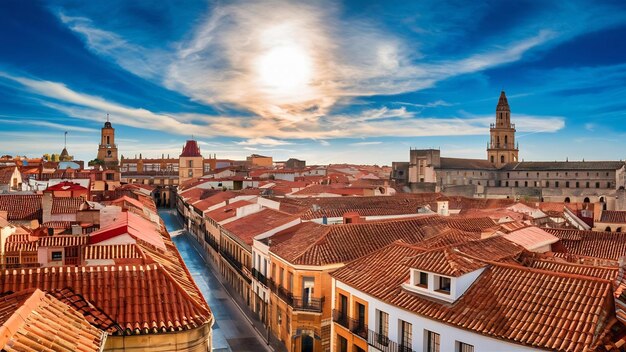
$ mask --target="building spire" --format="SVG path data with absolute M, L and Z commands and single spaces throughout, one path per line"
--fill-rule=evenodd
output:
M 111 122 L 109 120 L 109 113 L 107 113 L 107 122 Z
M 68 132 L 66 130 L 64 133 L 64 146 L 65 150 L 67 146 L 67 136 Z
M 502 90 L 500 95 L 496 110 L 497 111 L 510 111 L 510 109 L 506 95 L 504 90 Z

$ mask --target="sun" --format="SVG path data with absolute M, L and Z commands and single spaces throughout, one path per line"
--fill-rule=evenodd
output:
M 295 96 L 307 89 L 312 77 L 312 65 L 310 57 L 306 50 L 296 44 L 291 44 L 272 48 L 260 56 L 257 62 L 257 70 L 259 81 L 263 89 L 269 93 L 281 96 Z

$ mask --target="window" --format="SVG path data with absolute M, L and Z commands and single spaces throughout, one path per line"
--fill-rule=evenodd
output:
M 519 182 L 517 181 L 515 181 L 515 187 L 519 187 Z
M 425 272 L 419 272 L 419 280 L 417 285 L 426 288 L 428 287 L 428 274 Z
M 524 183 L 525 188 L 526 187 L 528 187 L 528 183 L 526 180 Z
M 281 267 L 279 272 L 280 273 L 279 280 L 279 284 L 280 286 L 284 287 L 284 268 Z
M 193 160 L 189 160 L 188 163 L 188 167 L 191 167 L 189 168 L 193 167 Z
M 569 181 L 566 181 L 565 186 L 567 188 L 571 187 L 570 186 L 570 185 Z
M 494 157 L 492 154 L 491 158 L 491 162 L 494 163 L 495 162 Z
M 54 261 L 61 261 L 62 259 L 62 251 L 53 251 L 51 254 L 51 260 Z
M 550 182 L 548 181 L 546 181 L 546 187 L 550 187 Z
M 607 188 L 611 188 L 611 182 L 607 182 Z
M 346 339 L 340 335 L 337 335 L 338 351 L 341 352 L 348 352 L 348 343 L 347 339 Z
M 412 324 L 402 320 L 399 320 L 400 324 L 400 330 L 401 344 L 399 350 L 400 351 L 411 351 L 412 349 Z
M 387 346 L 388 344 L 388 327 L 389 315 L 382 311 L 376 309 L 377 321 L 377 327 L 376 325 L 377 333 L 377 343 Z
M 590 186 L 590 182 L 586 182 L 586 188 L 589 188 Z
M 451 280 L 450 278 L 441 276 L 437 276 L 437 286 L 435 290 L 438 292 L 446 294 L 450 294 Z
M 595 188 L 600 188 L 600 183 L 598 182 L 595 183 Z
M 555 181 L 555 187 L 558 188 L 559 186 L 559 181 Z
M 504 155 L 502 155 L 501 158 L 501 163 L 504 163 L 505 159 Z
M 576 188 L 579 188 L 579 182 L 576 182 L 575 185 Z
M 288 286 L 287 288 L 289 292 L 292 292 L 293 290 L 293 283 L 294 277 L 292 272 L 288 272 Z
M 440 335 L 436 333 L 431 331 L 425 330 L 426 334 L 426 352 L 440 352 Z
M 464 343 L 459 341 L 457 341 L 456 344 L 456 351 L 459 352 L 474 352 L 474 346 L 469 344 Z

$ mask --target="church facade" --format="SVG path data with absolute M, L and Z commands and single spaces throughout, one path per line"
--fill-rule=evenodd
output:
M 413 192 L 440 192 L 451 195 L 485 198 L 510 198 L 540 201 L 603 203 L 603 207 L 609 209 L 626 209 L 626 163 L 622 161 L 519 161 L 519 148 L 515 141 L 515 126 L 511 121 L 511 111 L 504 91 L 501 93 L 496 109 L 496 121 L 490 127 L 490 139 L 487 145 L 487 159 L 468 159 L 441 157 L 439 149 L 411 149 L 409 162 L 394 162 L 391 178 L 398 184 Z

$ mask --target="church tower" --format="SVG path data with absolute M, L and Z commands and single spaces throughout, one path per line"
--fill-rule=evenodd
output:
M 487 148 L 488 160 L 498 168 L 508 163 L 518 161 L 518 148 L 515 144 L 515 125 L 511 123 L 510 116 L 510 110 L 506 96 L 504 91 L 502 91 L 496 108 L 496 123 L 490 125 L 490 141 Z
M 104 126 L 101 130 L 101 138 L 98 151 L 97 159 L 103 162 L 104 169 L 115 169 L 119 166 L 118 155 L 118 151 L 117 146 L 115 143 L 115 130 L 112 126 L 109 120 L 108 113 L 107 116 L 107 120 L 104 124 Z

